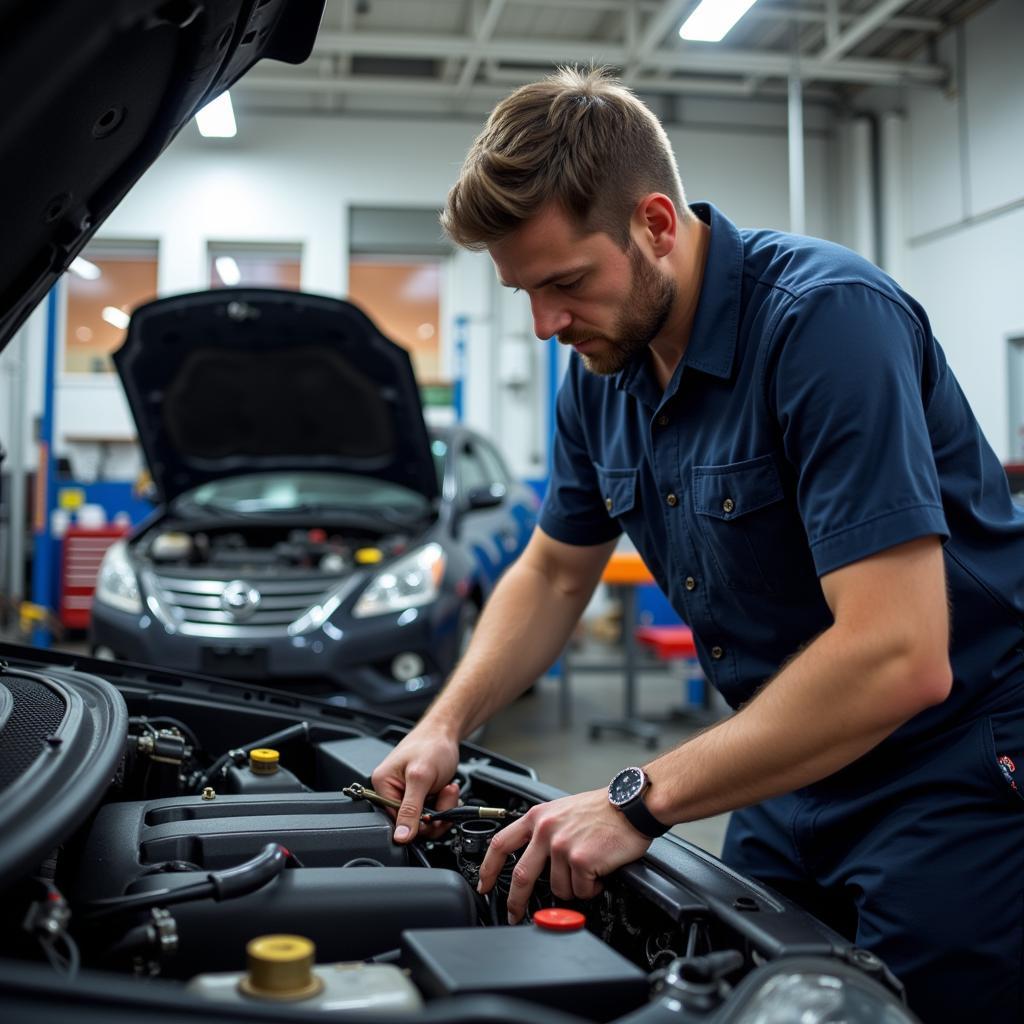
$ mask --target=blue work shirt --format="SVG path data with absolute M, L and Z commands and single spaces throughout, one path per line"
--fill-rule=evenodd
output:
M 645 351 L 615 377 L 588 373 L 575 353 L 558 397 L 553 470 L 539 525 L 553 539 L 580 546 L 605 542 L 626 531 L 678 613 L 692 628 L 704 672 L 734 708 L 746 701 L 786 660 L 833 622 L 818 577 L 889 548 L 930 534 L 942 538 L 951 601 L 953 690 L 948 701 L 919 715 L 894 736 L 938 733 L 953 717 L 978 714 L 1024 694 L 1024 514 L 1012 503 L 1004 470 L 986 441 L 921 308 L 882 271 L 845 248 L 820 240 L 764 230 L 740 230 L 710 204 L 693 204 L 694 212 L 712 229 L 700 297 L 687 350 L 663 393 Z

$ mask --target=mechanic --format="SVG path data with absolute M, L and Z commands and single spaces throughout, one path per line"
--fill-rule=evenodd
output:
M 1021 1021 L 1024 940 L 1024 812 L 1016 766 L 1024 763 L 1024 515 L 1014 508 L 1001 464 L 985 440 L 919 305 L 875 266 L 835 244 L 773 231 L 739 229 L 710 204 L 687 204 L 670 144 L 657 119 L 629 91 L 601 72 L 568 70 L 522 88 L 498 105 L 465 161 L 441 219 L 456 243 L 490 253 L 501 282 L 529 295 L 538 338 L 556 337 L 575 350 L 558 398 L 553 472 L 539 527 L 486 606 L 469 650 L 439 698 L 372 777 L 377 790 L 402 800 L 394 839 L 409 843 L 428 794 L 440 808 L 454 805 L 458 742 L 537 679 L 557 659 L 624 529 L 695 636 L 703 669 L 736 713 L 610 786 L 538 806 L 496 835 L 481 869 L 481 891 L 488 891 L 509 854 L 521 849 L 508 901 L 510 922 L 522 920 L 533 885 L 546 866 L 556 897 L 590 899 L 611 871 L 637 858 L 671 825 L 733 810 L 722 859 L 785 893 L 886 962 L 907 986 L 910 1005 L 926 1021 Z

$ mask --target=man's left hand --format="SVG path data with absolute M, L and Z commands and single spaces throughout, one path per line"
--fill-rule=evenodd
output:
M 509 923 L 514 924 L 523 919 L 533 886 L 550 858 L 550 885 L 553 895 L 564 900 L 593 898 L 603 889 L 600 879 L 622 865 L 637 860 L 649 847 L 651 840 L 637 831 L 609 801 L 606 789 L 600 789 L 538 805 L 494 836 L 480 868 L 480 893 L 486 893 L 492 888 L 509 854 L 526 846 L 513 871 L 511 888 L 507 900 Z

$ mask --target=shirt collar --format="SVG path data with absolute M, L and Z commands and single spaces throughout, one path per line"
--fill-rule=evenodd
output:
M 744 251 L 743 240 L 736 226 L 711 203 L 698 202 L 690 205 L 691 211 L 711 227 L 710 238 L 698 305 L 684 357 L 666 394 L 673 390 L 683 368 L 689 367 L 719 378 L 728 378 L 732 372 L 738 336 Z M 645 350 L 617 375 L 616 388 L 629 391 L 648 359 Z

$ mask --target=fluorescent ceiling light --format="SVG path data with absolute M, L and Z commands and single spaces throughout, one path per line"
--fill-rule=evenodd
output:
M 720 41 L 753 4 L 756 0 L 703 0 L 679 29 L 679 36 L 685 40 L 715 42 Z
M 107 306 L 103 308 L 101 315 L 103 320 L 115 327 L 121 329 L 127 329 L 130 321 L 129 315 L 119 308 L 111 306 Z
M 196 115 L 196 122 L 202 137 L 234 137 L 237 132 L 233 109 L 229 92 L 225 91 L 201 109 Z
M 74 259 L 69 267 L 70 271 L 83 278 L 89 280 L 96 280 L 101 276 L 102 272 L 100 267 L 93 263 L 79 256 Z
M 225 285 L 230 286 L 234 286 L 240 284 L 241 276 L 240 270 L 236 261 L 233 257 L 227 256 L 223 256 L 215 258 L 215 268 L 219 276 Z

